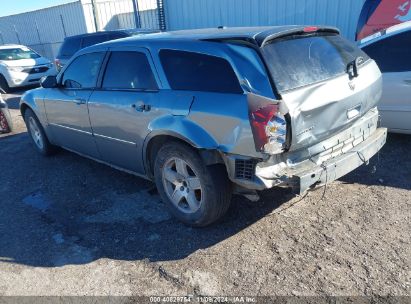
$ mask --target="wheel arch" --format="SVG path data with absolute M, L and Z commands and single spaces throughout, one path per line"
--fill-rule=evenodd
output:
M 146 138 L 143 150 L 143 157 L 145 164 L 146 173 L 149 178 L 153 178 L 154 161 L 159 150 L 166 142 L 176 142 L 187 146 L 197 151 L 205 163 L 207 165 L 224 164 L 223 158 L 217 148 L 217 146 L 210 141 L 205 140 L 194 140 L 180 133 L 169 130 L 157 130 L 150 133 Z

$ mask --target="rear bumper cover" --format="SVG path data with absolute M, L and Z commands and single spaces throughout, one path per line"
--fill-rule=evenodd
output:
M 367 163 L 383 146 L 386 142 L 387 134 L 387 128 L 379 128 L 364 141 L 349 151 L 337 157 L 330 159 L 319 166 L 314 164 L 312 167 L 298 169 L 287 183 L 299 194 L 303 193 L 307 190 L 316 186 L 320 186 L 333 181 L 347 174 L 362 165 Z
M 363 164 L 367 164 L 370 159 L 382 148 L 386 141 L 387 133 L 387 128 L 376 128 L 378 116 L 378 112 L 371 112 L 369 118 L 358 124 L 359 131 L 364 132 L 365 125 L 367 130 L 365 138 L 359 139 L 357 144 L 341 153 L 322 162 L 316 162 L 312 161 L 307 158 L 299 163 L 292 165 L 288 165 L 285 163 L 279 164 L 274 162 L 271 166 L 267 162 L 257 163 L 254 172 L 254 177 L 250 180 L 239 179 L 230 174 L 230 177 L 234 183 L 243 188 L 251 190 L 263 190 L 277 186 L 292 188 L 294 192 L 299 194 L 303 193 L 309 189 L 329 183 L 349 173 Z M 230 156 L 226 158 L 229 168 L 229 172 L 235 172 L 235 159 L 239 158 L 235 156 Z M 347 131 L 353 134 L 355 126 Z

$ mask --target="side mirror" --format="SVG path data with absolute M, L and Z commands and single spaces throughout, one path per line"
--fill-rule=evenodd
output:
M 47 75 L 49 76 L 43 76 L 40 81 L 40 85 L 44 88 L 56 88 L 58 85 L 56 76 L 52 75 Z

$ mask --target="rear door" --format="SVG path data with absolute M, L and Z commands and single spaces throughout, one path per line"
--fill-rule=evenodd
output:
M 95 88 L 98 76 L 105 53 L 106 52 L 97 52 L 81 55 L 74 59 L 61 76 L 61 83 L 59 87 L 48 91 L 45 98 L 45 106 L 48 120 L 54 139 L 59 145 L 83 154 L 93 157 L 98 158 L 99 156 L 93 136 L 88 113 L 87 102 L 92 92 Z
M 100 88 L 94 91 L 89 100 L 88 105 L 91 123 L 99 150 L 104 161 L 127 170 L 143 174 L 144 170 L 142 155 L 142 146 L 145 138 L 149 132 L 149 122 L 162 113 L 159 108 L 160 96 L 158 81 L 149 53 L 146 49 L 131 47 L 111 48 L 101 83 Z
M 291 150 L 295 150 L 315 144 L 339 132 L 348 127 L 372 108 L 376 106 L 381 96 L 381 75 L 375 63 L 355 45 L 336 34 L 326 33 L 307 33 L 305 34 L 288 36 L 274 40 L 262 48 L 262 52 L 281 97 L 289 111 L 292 133 Z M 359 73 L 354 73 L 357 68 Z
M 411 44 L 411 30 L 377 41 L 363 48 L 366 53 L 377 62 L 383 74 L 383 93 L 381 101 L 378 106 L 380 110 L 382 119 L 382 124 L 390 129 L 399 131 L 404 130 L 411 130 L 411 53 L 409 47 Z

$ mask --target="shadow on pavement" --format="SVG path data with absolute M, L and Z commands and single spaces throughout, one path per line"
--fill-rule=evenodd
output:
M 0 183 L 1 206 L 0 211 L 0 262 L 46 267 L 55 267 L 73 264 L 84 264 L 100 259 L 166 261 L 183 259 L 193 253 L 213 246 L 254 224 L 280 206 L 294 197 L 286 190 L 278 189 L 264 192 L 264 202 L 252 203 L 240 197 L 234 197 L 230 209 L 221 222 L 211 227 L 200 229 L 188 228 L 172 218 L 158 196 L 152 183 L 126 174 L 68 152 L 62 151 L 51 157 L 47 158 L 38 155 L 31 146 L 27 133 L 11 136 L 0 141 L 1 168 Z M 387 144 L 379 155 L 379 162 L 376 156 L 369 166 L 363 166 L 340 180 L 346 183 L 359 183 L 367 185 L 383 185 L 400 188 L 410 189 L 411 165 L 409 154 L 411 144 L 409 136 L 390 134 Z M 378 170 L 374 173 L 369 173 L 375 164 Z M 212 254 L 212 250 L 208 250 L 206 254 Z
M 411 135 L 396 134 L 388 133 L 387 142 L 379 154 L 372 158 L 368 166 L 362 166 L 349 174 L 341 178 L 340 181 L 351 184 L 355 183 L 367 185 L 380 185 L 411 190 Z
M 0 153 L 2 157 L 0 184 L 0 194 L 2 207 L 0 211 L 0 262 L 16 263 L 34 266 L 53 267 L 75 264 L 84 264 L 103 258 L 119 260 L 136 260 L 165 261 L 182 259 L 199 250 L 211 247 L 253 224 L 285 202 L 294 197 L 286 190 L 267 191 L 264 195 L 266 202 L 252 203 L 241 197 L 234 197 L 229 211 L 220 223 L 208 228 L 196 229 L 185 226 L 170 216 L 160 199 L 152 183 L 118 171 L 68 152 L 62 151 L 51 157 L 47 158 L 38 155 L 31 146 L 27 133 L 10 136 L 0 142 Z

